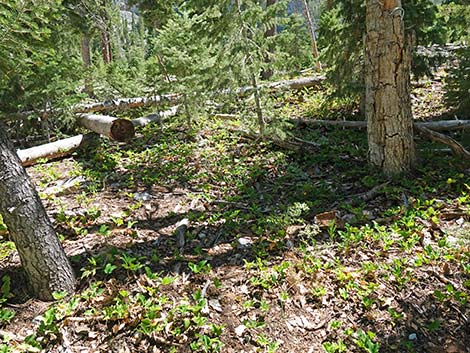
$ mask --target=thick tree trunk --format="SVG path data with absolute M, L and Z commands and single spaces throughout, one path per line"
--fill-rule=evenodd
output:
M 410 66 L 411 58 L 409 45 L 405 44 L 405 39 L 403 17 L 404 13 L 400 0 L 385 0 L 383 3 L 375 0 L 366 0 L 366 24 L 367 32 L 365 40 L 366 96 L 365 109 L 368 126 L 369 159 L 372 164 L 378 166 L 387 174 L 396 174 L 409 171 L 415 161 L 415 150 L 413 140 L 413 126 L 410 96 Z
M 85 127 L 99 134 L 104 135 L 108 137 L 117 141 L 124 142 L 129 140 L 135 136 L 135 131 L 133 123 L 129 120 L 116 118 L 111 116 L 102 115 L 86 114 L 80 114 L 78 119 L 80 124 Z
M 70 293 L 74 292 L 75 282 L 74 273 L 43 206 L 34 186 L 20 163 L 18 156 L 14 153 L 13 148 L 6 135 L 4 126 L 0 126 L 0 212 L 18 251 L 23 266 L 26 273 L 29 287 L 33 294 L 43 300 L 53 300 L 52 292 L 63 291 Z
M 322 67 L 319 58 L 318 50 L 316 42 L 316 38 L 315 36 L 313 19 L 312 18 L 310 8 L 307 2 L 307 0 L 302 0 L 302 4 L 304 16 L 308 29 L 311 42 L 312 49 L 312 53 L 315 61 L 316 67 L 318 71 L 321 71 Z

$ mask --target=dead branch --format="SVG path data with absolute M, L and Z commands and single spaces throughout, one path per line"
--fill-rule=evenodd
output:
M 426 127 L 422 126 L 415 126 L 416 129 L 425 136 L 432 140 L 449 146 L 454 154 L 455 155 L 463 158 L 470 161 L 470 152 L 465 149 L 460 143 L 450 137 L 435 131 L 431 130 Z
M 385 183 L 378 185 L 374 187 L 370 190 L 366 192 L 354 195 L 350 197 L 348 201 L 345 202 L 351 204 L 357 201 L 357 200 L 366 202 L 371 200 L 383 192 L 383 188 L 388 185 L 390 181 L 385 182 Z
M 420 127 L 424 127 L 432 130 L 439 131 L 445 131 L 464 130 L 470 128 L 470 120 L 444 120 L 442 121 L 420 122 L 415 122 L 414 125 L 416 128 Z M 350 128 L 363 129 L 367 128 L 367 121 L 350 121 L 346 120 L 342 121 L 328 120 L 299 119 L 291 119 L 293 123 L 305 125 L 313 127 L 324 126 L 336 126 Z
M 312 148 L 318 148 L 319 144 L 314 143 L 316 142 L 306 141 L 295 137 L 291 140 L 284 140 L 272 135 L 263 135 L 241 129 L 233 128 L 229 128 L 229 131 L 240 134 L 241 136 L 251 140 L 258 141 L 268 141 L 281 148 L 298 152 L 299 151 L 307 149 L 308 150 L 312 150 Z

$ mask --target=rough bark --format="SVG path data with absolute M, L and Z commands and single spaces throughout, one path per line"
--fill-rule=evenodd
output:
M 40 159 L 56 159 L 70 154 L 78 149 L 83 147 L 93 140 L 94 134 L 88 134 L 86 135 L 80 135 L 60 140 L 54 142 L 17 151 L 17 154 L 20 159 L 23 166 L 29 166 L 35 164 Z
M 86 114 L 80 114 L 78 118 L 79 123 L 83 126 L 99 134 L 104 135 L 112 139 L 117 141 L 124 142 L 129 140 L 135 136 L 135 131 L 133 123 L 129 120 L 116 118 L 111 116 L 102 115 Z
M 405 39 L 403 17 L 404 13 L 400 0 L 387 0 L 383 3 L 376 0 L 366 0 L 366 20 L 365 57 L 366 76 L 365 81 L 366 90 L 365 111 L 368 123 L 369 161 L 380 168 L 387 174 L 397 174 L 411 170 L 415 161 L 415 150 L 413 140 L 413 126 L 410 96 L 410 64 L 411 60 L 410 47 Z
M 14 153 L 13 148 L 6 135 L 4 127 L 0 125 L 0 212 L 18 251 L 23 266 L 26 273 L 28 284 L 33 294 L 43 300 L 53 300 L 52 293 L 56 291 L 64 291 L 71 294 L 75 287 L 75 279 L 73 271 L 38 195 L 33 184 L 20 163 L 18 156 Z
M 312 49 L 312 53 L 314 58 L 316 67 L 318 71 L 321 71 L 322 67 L 320 62 L 319 59 L 318 49 L 317 47 L 315 34 L 314 29 L 314 25 L 311 14 L 310 8 L 307 2 L 307 0 L 302 0 L 302 4 L 304 17 L 307 25 L 311 42 Z

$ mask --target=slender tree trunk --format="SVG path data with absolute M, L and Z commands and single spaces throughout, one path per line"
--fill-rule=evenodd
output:
M 316 67 L 318 71 L 321 71 L 322 67 L 320 62 L 319 59 L 318 49 L 316 44 L 316 40 L 314 30 L 314 24 L 312 18 L 310 9 L 307 0 L 302 0 L 302 4 L 303 10 L 304 15 L 308 29 L 310 38 L 311 39 L 312 53 L 315 60 Z
M 63 291 L 70 293 L 74 292 L 75 282 L 74 273 L 43 206 L 34 186 L 27 174 L 7 137 L 4 126 L 0 126 L 0 211 L 7 226 L 9 233 L 15 244 L 25 271 L 30 289 L 34 295 L 43 300 L 53 300 L 52 292 Z
M 261 104 L 261 97 L 258 84 L 257 83 L 256 77 L 253 73 L 251 76 L 252 82 L 252 84 L 254 88 L 255 108 L 258 120 L 258 123 L 260 131 L 260 135 L 263 136 L 265 133 L 265 125 L 266 125 Z
M 81 53 L 83 62 L 85 67 L 87 68 L 91 66 L 91 55 L 89 37 L 88 33 L 84 33 L 82 38 L 81 41 Z
M 105 30 L 101 30 L 101 34 L 102 54 L 104 63 L 107 64 L 111 63 L 112 60 L 111 49 L 108 32 Z
M 93 96 L 93 88 L 91 82 L 90 74 L 89 69 L 91 66 L 91 58 L 90 41 L 89 34 L 87 33 L 83 33 L 83 36 L 81 40 L 81 52 L 83 63 L 84 66 L 87 71 L 86 70 L 84 81 L 84 90 L 90 97 Z
M 268 67 L 267 67 L 271 61 L 269 57 L 269 52 L 272 50 L 271 45 L 268 48 L 268 53 L 265 54 L 265 59 L 266 67 L 262 70 L 261 75 L 262 79 L 266 80 L 272 77 L 273 73 L 273 72 L 272 68 Z M 277 26 L 273 25 L 265 32 L 264 37 L 266 38 L 273 37 L 276 33 L 276 27 Z M 275 4 L 277 0 L 267 0 L 266 3 L 266 8 Z
M 382 2 L 375 0 L 366 0 L 366 22 L 367 32 L 365 40 L 365 65 L 366 73 L 365 84 L 366 88 L 365 109 L 368 125 L 369 159 L 372 164 L 378 166 L 387 174 L 396 174 L 409 171 L 415 162 L 415 150 L 413 140 L 413 124 L 410 97 L 410 65 L 411 61 L 410 46 L 405 40 L 403 17 L 404 13 L 400 0 L 386 0 Z

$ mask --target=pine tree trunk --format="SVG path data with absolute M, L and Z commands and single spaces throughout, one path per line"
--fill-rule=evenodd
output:
M 91 66 L 91 55 L 90 48 L 89 35 L 86 33 L 84 33 L 82 38 L 81 41 L 81 53 L 83 62 L 85 67 L 87 68 Z
M 387 174 L 396 174 L 409 171 L 414 163 L 415 159 L 415 150 L 413 140 L 413 124 L 410 97 L 410 66 L 411 60 L 410 47 L 405 40 L 403 17 L 404 13 L 399 0 L 386 0 L 382 3 L 375 0 L 366 0 L 366 22 L 367 32 L 365 40 L 365 65 L 366 73 L 365 84 L 366 88 L 365 111 L 368 124 L 369 160 L 372 164 L 378 166 Z
M 308 28 L 310 39 L 311 39 L 312 53 L 315 60 L 315 64 L 318 71 L 321 71 L 322 67 L 320 62 L 319 60 L 319 56 L 314 30 L 314 25 L 311 14 L 310 8 L 307 2 L 307 0 L 302 0 L 302 4 L 304 16 Z
M 74 273 L 43 206 L 34 186 L 23 167 L 20 165 L 20 161 L 7 137 L 4 126 L 0 126 L 0 210 L 11 237 L 15 244 L 25 271 L 31 292 L 41 300 L 53 300 L 52 292 L 63 291 L 70 293 L 74 292 L 75 282 Z
M 85 86 L 84 90 L 89 96 L 93 96 L 93 88 L 91 84 L 90 74 L 88 70 L 91 66 L 91 59 L 90 40 L 89 35 L 88 33 L 84 33 L 82 38 L 81 41 L 81 54 L 84 66 L 87 71 L 84 78 L 84 86 Z
M 272 45 L 270 45 L 268 49 L 269 52 L 265 54 L 265 59 L 266 67 L 262 70 L 261 75 L 261 76 L 263 80 L 267 80 L 272 77 L 273 73 L 273 69 L 267 66 L 269 65 L 271 61 L 268 53 L 272 51 Z M 266 38 L 273 37 L 276 33 L 276 27 L 277 26 L 273 25 L 265 31 L 264 36 Z M 277 0 L 266 0 L 266 9 L 270 6 L 275 5 Z
M 112 60 L 111 49 L 108 32 L 106 30 L 101 30 L 101 34 L 102 55 L 104 63 L 107 64 L 111 63 Z

